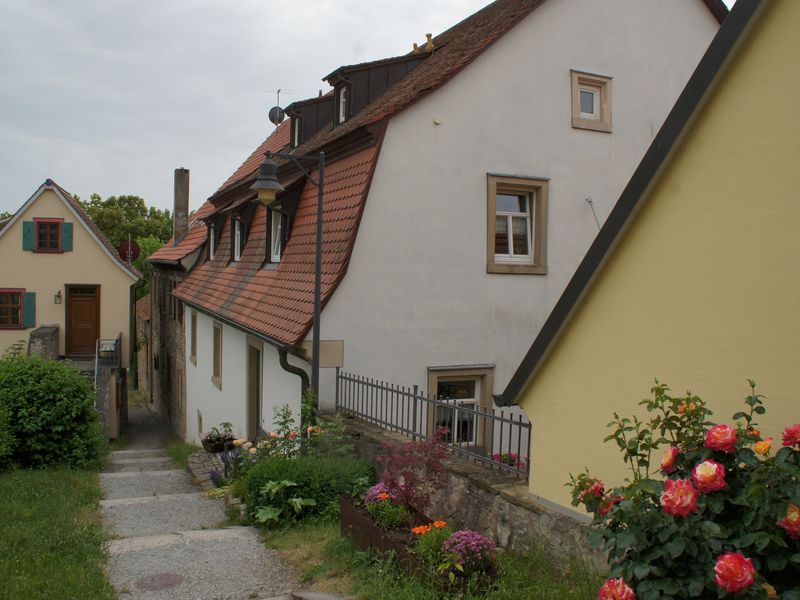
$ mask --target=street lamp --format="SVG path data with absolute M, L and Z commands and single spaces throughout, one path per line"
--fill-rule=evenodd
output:
M 314 296 L 312 346 L 312 366 L 311 387 L 316 397 L 315 404 L 319 402 L 319 360 L 321 295 L 321 278 L 323 223 L 323 194 L 325 157 L 324 152 L 320 152 L 318 156 L 308 155 L 296 155 L 266 151 L 264 159 L 260 165 L 258 177 L 250 189 L 257 191 L 259 200 L 263 204 L 268 206 L 275 201 L 277 193 L 284 190 L 277 178 L 277 165 L 272 158 L 275 157 L 292 161 L 318 190 L 317 199 L 316 243 L 314 281 Z M 314 180 L 306 168 L 297 159 L 318 159 L 318 181 Z

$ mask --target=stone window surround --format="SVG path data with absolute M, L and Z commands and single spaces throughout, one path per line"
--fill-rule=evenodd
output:
M 572 128 L 583 129 L 609 133 L 612 131 L 612 102 L 611 77 L 571 70 L 571 100 Z M 581 112 L 580 101 L 580 89 L 590 89 L 599 96 L 596 102 L 599 113 L 596 118 L 588 118 Z

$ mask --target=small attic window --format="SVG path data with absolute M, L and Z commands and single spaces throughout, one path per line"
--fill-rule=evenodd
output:
M 298 147 L 302 142 L 302 117 L 298 116 L 293 116 L 291 120 L 291 147 L 294 148 Z
M 572 124 L 573 128 L 607 132 L 612 132 L 611 103 L 611 77 L 585 73 L 573 70 L 571 74 L 572 88 Z
M 344 84 L 336 88 L 335 95 L 335 124 L 338 125 L 343 123 L 347 120 L 349 111 L 349 92 L 347 84 Z

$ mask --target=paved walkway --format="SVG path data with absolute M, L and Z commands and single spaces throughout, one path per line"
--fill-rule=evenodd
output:
M 303 597 L 289 594 L 295 583 L 289 567 L 260 541 L 258 529 L 250 527 L 222 527 L 225 517 L 222 500 L 209 500 L 193 482 L 189 473 L 174 466 L 163 450 L 170 434 L 165 424 L 146 409 L 138 408 L 131 411 L 128 432 L 131 442 L 125 450 L 115 452 L 100 477 L 105 499 L 101 505 L 110 540 L 107 545 L 109 577 L 121 600 L 229 600 Z

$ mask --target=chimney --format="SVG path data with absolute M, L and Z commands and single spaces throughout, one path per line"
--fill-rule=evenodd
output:
M 185 234 L 188 228 L 189 196 L 189 170 L 184 168 L 176 168 L 174 174 L 174 200 L 173 223 L 173 246 L 177 245 L 178 240 Z
M 433 37 L 431 33 L 426 33 L 427 43 L 426 41 L 425 50 L 431 53 L 434 49 L 434 44 L 432 40 L 432 36 Z

